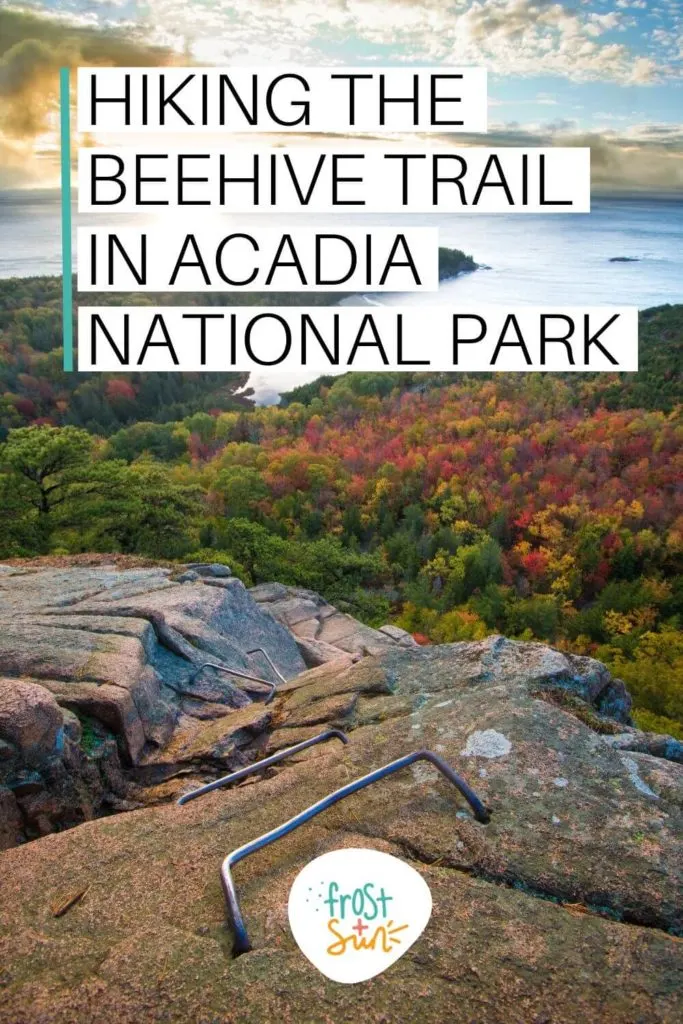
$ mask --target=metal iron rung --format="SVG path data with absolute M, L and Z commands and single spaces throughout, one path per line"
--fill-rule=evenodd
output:
M 245 767 L 237 771 L 182 795 L 176 802 L 181 805 L 215 790 L 237 782 L 261 770 L 278 763 L 314 745 L 333 738 L 339 738 L 343 744 L 348 743 L 348 738 L 341 730 L 331 729 L 293 746 L 280 751 L 266 758 Z
M 220 874 L 229 916 L 235 933 L 234 955 L 238 956 L 252 949 L 239 904 L 231 872 L 232 867 L 246 857 L 283 837 L 342 799 L 419 760 L 426 760 L 432 764 L 456 787 L 469 803 L 477 820 L 485 825 L 490 819 L 490 812 L 469 786 L 451 767 L 447 762 L 431 751 L 423 749 L 398 759 L 352 782 L 330 794 L 278 827 L 230 853 L 223 861 Z
M 239 670 L 207 661 L 196 667 L 196 671 L 190 676 L 189 683 L 193 683 L 205 668 L 210 667 L 217 671 L 221 672 L 264 685 L 269 687 L 269 693 L 264 703 L 269 704 L 274 697 L 277 689 L 277 684 L 270 681 Z
M 287 680 L 279 670 L 266 650 L 262 647 L 256 647 L 246 652 L 247 656 L 256 653 L 261 653 L 265 658 L 274 672 L 283 684 L 287 682 Z

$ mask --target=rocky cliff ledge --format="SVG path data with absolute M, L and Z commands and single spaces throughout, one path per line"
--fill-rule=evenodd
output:
M 598 662 L 493 636 L 485 641 L 418 649 L 401 633 L 367 630 L 313 595 L 274 586 L 250 592 L 212 567 L 119 570 L 102 566 L 84 569 L 7 569 L 0 573 L 0 814 L 6 844 L 83 822 L 0 853 L 0 1021 L 15 1024 L 187 1022 L 434 1022 L 569 1024 L 578 1020 L 650 1024 L 680 1020 L 682 974 L 680 837 L 683 772 L 680 743 L 631 729 L 628 693 Z M 286 922 L 287 889 L 308 859 L 343 846 L 381 849 L 410 861 L 431 886 L 435 911 L 422 938 L 390 971 L 360 986 L 339 986 L 321 977 L 296 948 Z M 224 855 L 368 770 L 422 746 L 439 753 L 469 780 L 492 811 L 490 825 L 476 823 L 455 790 L 422 763 L 354 795 L 234 870 L 255 950 L 233 961 L 218 873 Z M 219 790 L 182 807 L 170 801 L 192 785 L 306 738 L 331 725 L 345 729 L 351 742 L 319 745 L 231 790 Z M 274 700 L 265 705 L 266 686 L 200 666 L 207 660 L 279 683 Z
M 250 591 L 222 565 L 196 565 L 175 570 L 161 567 L 123 569 L 103 564 L 87 567 L 0 567 L 0 849 L 110 813 L 170 798 L 178 787 L 160 784 L 199 772 L 215 774 L 258 757 L 276 708 L 263 704 L 274 688 L 305 670 L 349 653 L 357 657 L 415 643 L 409 635 L 388 625 L 385 633 L 365 626 L 337 610 L 314 593 L 270 583 Z

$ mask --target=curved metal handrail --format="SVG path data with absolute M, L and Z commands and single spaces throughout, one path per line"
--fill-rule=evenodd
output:
M 277 684 L 252 674 L 210 661 L 206 661 L 196 666 L 188 681 L 191 685 L 195 681 L 205 668 L 209 667 L 221 672 L 264 685 L 269 687 L 269 692 L 263 704 L 269 704 L 274 698 L 277 688 Z M 266 659 L 274 672 L 283 684 L 288 681 L 274 663 L 268 652 L 262 647 L 256 647 L 244 653 L 249 654 L 261 653 Z M 178 690 L 176 691 L 193 698 L 193 694 Z M 175 686 L 170 688 L 177 689 Z
M 282 750 L 268 757 L 236 771 L 228 775 L 182 795 L 177 801 L 179 806 L 217 789 L 239 781 L 252 774 L 284 760 L 289 757 L 314 745 L 332 738 L 339 738 L 343 744 L 348 744 L 348 738 L 341 730 L 331 729 L 293 746 Z
M 193 683 L 206 667 L 210 667 L 217 671 L 244 679 L 262 684 L 270 688 L 270 691 L 264 703 L 268 704 L 273 700 L 278 686 L 270 680 L 266 680 L 248 673 L 212 662 L 208 661 L 197 665 L 196 669 L 189 678 L 188 683 Z M 187 693 L 188 698 L 193 694 Z
M 419 760 L 429 761 L 456 787 L 469 803 L 477 820 L 485 825 L 490 819 L 490 812 L 469 786 L 451 767 L 447 762 L 429 750 L 423 749 L 398 759 L 358 779 L 335 791 L 276 828 L 230 853 L 222 863 L 220 875 L 229 915 L 235 934 L 234 955 L 238 956 L 252 949 L 241 911 L 230 869 L 241 860 L 288 834 L 337 802 L 375 782 Z
M 277 667 L 264 647 L 256 647 L 246 652 L 247 655 L 258 653 L 261 653 L 265 658 L 273 671 L 284 685 L 287 681 L 287 680 Z

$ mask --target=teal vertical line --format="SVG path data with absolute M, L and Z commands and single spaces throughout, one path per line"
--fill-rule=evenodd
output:
M 71 177 L 70 89 L 70 68 L 60 68 L 60 141 L 61 163 L 61 216 L 62 238 L 62 277 L 63 369 L 68 372 L 73 371 L 73 287 L 72 242 Z

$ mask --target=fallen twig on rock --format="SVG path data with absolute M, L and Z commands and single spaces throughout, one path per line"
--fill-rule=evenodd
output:
M 55 904 L 51 907 L 51 912 L 53 917 L 58 918 L 63 916 L 74 906 L 82 900 L 90 888 L 90 884 L 84 888 L 78 891 L 59 903 Z

